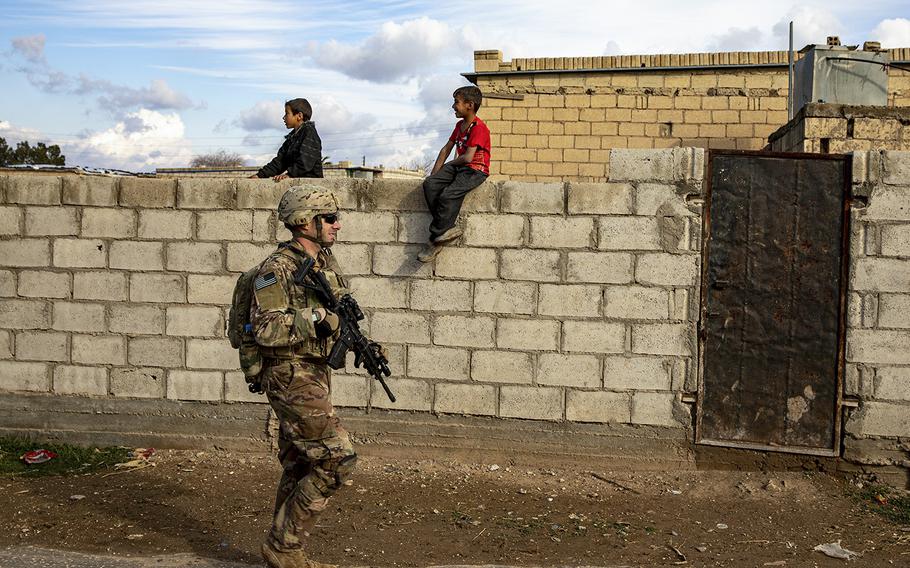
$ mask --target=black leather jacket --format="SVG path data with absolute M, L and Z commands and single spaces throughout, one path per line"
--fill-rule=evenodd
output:
M 285 140 L 278 152 L 276 157 L 258 171 L 256 175 L 260 178 L 272 177 L 287 171 L 289 177 L 296 178 L 323 178 L 321 141 L 312 121 L 306 121 L 296 130 L 287 135 Z

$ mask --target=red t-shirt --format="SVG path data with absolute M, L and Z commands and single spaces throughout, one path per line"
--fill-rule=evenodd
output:
M 469 147 L 476 147 L 473 159 L 467 166 L 489 175 L 491 144 L 490 132 L 487 126 L 478 116 L 464 132 L 461 131 L 462 120 L 457 123 L 449 141 L 455 143 L 456 156 L 460 156 L 466 152 Z

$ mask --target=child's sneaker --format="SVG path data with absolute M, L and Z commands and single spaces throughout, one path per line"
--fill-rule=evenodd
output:
M 432 243 L 428 243 L 418 252 L 417 259 L 421 262 L 426 263 L 432 261 L 439 253 L 442 249 L 442 247 Z
M 449 229 L 439 236 L 432 240 L 434 244 L 443 244 L 448 243 L 462 236 L 463 232 L 460 228 L 456 226 Z

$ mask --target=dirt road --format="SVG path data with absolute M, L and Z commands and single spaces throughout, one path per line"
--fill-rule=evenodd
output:
M 340 491 L 328 508 L 309 547 L 313 557 L 344 566 L 512 565 L 517 566 L 841 566 L 845 563 L 812 550 L 816 545 L 840 541 L 843 547 L 859 553 L 862 566 L 910 566 L 910 527 L 899 526 L 867 511 L 847 493 L 856 488 L 851 482 L 815 472 L 723 472 L 641 473 L 608 470 L 603 464 L 542 468 L 508 462 L 471 463 L 455 460 L 421 459 L 416 455 L 378 458 L 365 447 L 353 485 Z M 122 557 L 184 554 L 231 563 L 260 564 L 257 550 L 268 528 L 278 467 L 271 455 L 252 454 L 162 451 L 143 469 L 65 477 L 0 479 L 0 548 L 28 546 Z

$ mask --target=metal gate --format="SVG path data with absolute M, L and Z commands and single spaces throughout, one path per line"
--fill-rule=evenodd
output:
M 839 453 L 845 310 L 850 164 L 845 156 L 756 152 L 712 151 L 709 155 L 709 171 L 704 226 L 704 253 L 699 343 L 702 365 L 696 420 L 696 443 L 831 456 Z

